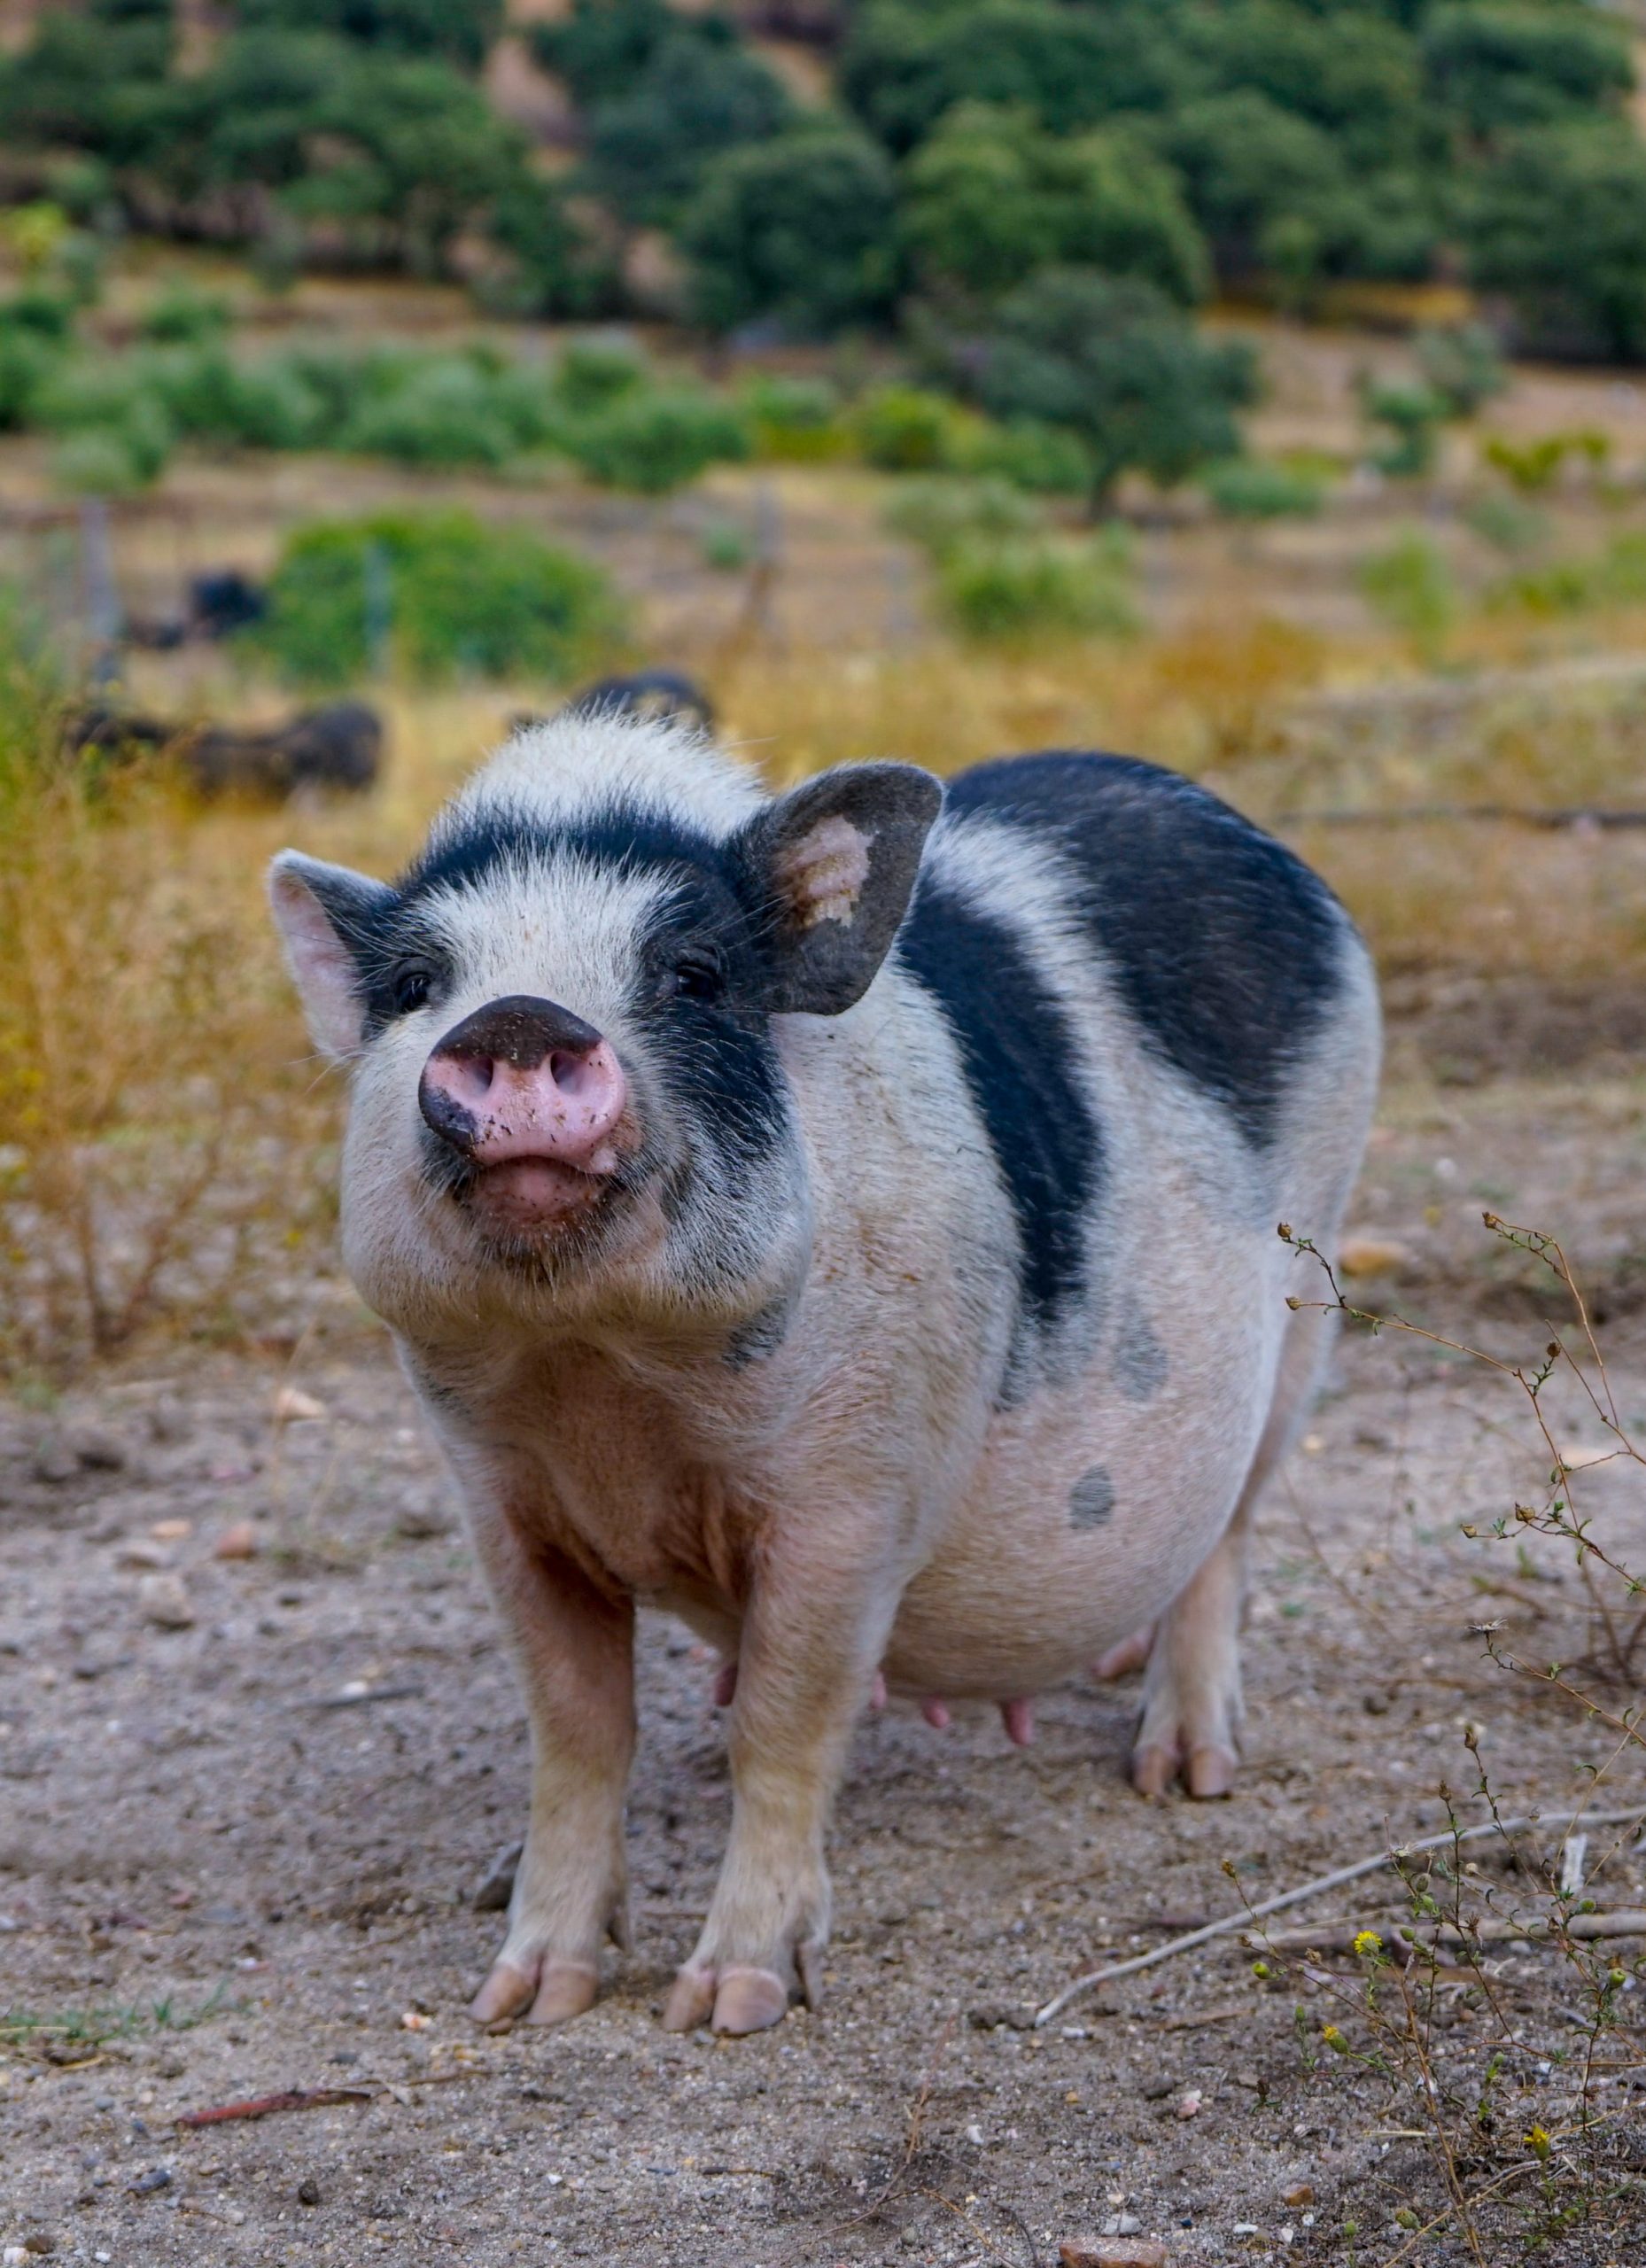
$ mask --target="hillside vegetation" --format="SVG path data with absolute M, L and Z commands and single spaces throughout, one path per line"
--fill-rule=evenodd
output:
M 1520 344 L 1556 353 L 1632 360 L 1646 355 L 1646 157 L 1630 111 L 1634 74 L 1625 28 L 1582 0 L 881 0 L 749 12 L 807 32 L 819 69 L 782 72 L 733 13 L 678 12 L 663 0 L 585 0 L 521 35 L 571 104 L 570 145 L 542 149 L 489 105 L 483 74 L 504 27 L 499 0 L 237 0 L 207 41 L 165 0 L 93 0 L 71 12 L 43 12 L 27 46 L 0 65 L 1 186 L 15 201 L 47 199 L 97 235 L 123 226 L 251 249 L 271 276 L 315 264 L 462 278 L 491 311 L 576 317 L 623 311 L 632 299 L 636 235 L 661 230 L 671 250 L 663 298 L 709 330 L 819 337 L 854 329 L 898 330 L 963 375 L 1005 307 L 1048 269 L 1098 270 L 1184 309 L 1232 289 L 1306 312 L 1332 284 L 1463 277 L 1493 299 Z

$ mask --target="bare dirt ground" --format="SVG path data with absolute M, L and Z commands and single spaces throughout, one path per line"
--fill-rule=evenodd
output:
M 1594 1644 L 1571 1556 L 1489 1537 L 1549 1463 L 1510 1385 L 1440 1347 L 1386 1333 L 1346 1335 L 1332 1389 L 1262 1521 L 1251 1624 L 1246 1773 L 1228 1804 L 1145 1806 L 1122 1783 L 1134 1695 L 1093 1684 L 1046 1696 L 1028 1753 L 981 1712 L 939 1736 L 902 1711 L 864 1723 L 837 1815 L 835 1934 L 822 2008 L 739 2043 L 659 2031 L 661 1997 L 709 1894 L 730 1804 L 710 1664 L 671 1626 L 648 1630 L 631 1829 L 635 1937 L 594 2014 L 563 2032 L 477 2031 L 462 2013 L 501 1932 L 474 1888 L 523 1821 L 527 1756 L 521 1709 L 441 1476 L 384 1344 L 349 1319 L 333 1288 L 319 1327 L 283 1358 L 175 1349 L 49 1406 L 0 1405 L 0 2243 L 106 2264 L 494 2264 L 606 2258 L 665 2268 L 998 2262 L 1044 2268 L 1082 2235 L 1161 2241 L 1171 2264 L 1543 2261 L 1581 2268 L 1646 2257 L 1646 2066 L 1636 1940 L 1619 1942 L 1618 2028 L 1588 2045 L 1580 1978 L 1546 1945 L 1492 1947 L 1493 2008 L 1464 1970 L 1444 1971 L 1425 2036 L 1440 2085 L 1472 2101 L 1496 2052 L 1493 2115 L 1462 2156 L 1465 2188 L 1498 2182 L 1472 2256 L 1453 2225 L 1410 2240 L 1447 2202 L 1419 2093 L 1320 2044 L 1329 2021 L 1364 2052 L 1358 1964 L 1340 1953 L 1267 1984 L 1234 1937 L 1109 1985 L 1037 2031 L 1034 2008 L 1080 1972 L 1443 1822 L 1442 1781 L 1480 1818 L 1469 1724 L 1505 1811 L 1570 1809 L 1619 1744 L 1606 1726 L 1487 1660 L 1479 1620 L 1529 1658 L 1574 1662 Z M 1645 1244 L 1638 1223 L 1646 1090 L 1637 1075 L 1439 1090 L 1409 1070 L 1390 1091 L 1356 1213 L 1358 1231 L 1399 1248 L 1364 1295 L 1535 1359 L 1558 1304 L 1479 1224 L 1483 1206 L 1561 1231 L 1607 1317 L 1601 1336 L 1625 1418 L 1646 1412 Z M 1623 1557 L 1646 1561 L 1639 1467 L 1584 1471 L 1585 1507 Z M 287 2088 L 346 2088 L 361 2100 L 189 2132 L 178 2114 Z M 1588 1886 L 1603 1907 L 1646 1904 L 1646 1844 L 1595 1834 Z M 1285 1919 L 1376 1921 L 1399 1910 L 1388 1875 Z M 1646 1775 L 1627 1754 L 1608 1769 L 1597 1807 L 1646 1806 Z M 1510 1907 L 1530 1883 L 1486 1842 L 1473 1861 Z M 1598 1426 L 1570 1393 L 1554 1416 L 1572 1451 L 1601 1444 Z M 214 1556 L 244 1523 L 255 1556 Z M 1520 2139 L 1538 2127 L 1553 2138 L 1542 2165 Z

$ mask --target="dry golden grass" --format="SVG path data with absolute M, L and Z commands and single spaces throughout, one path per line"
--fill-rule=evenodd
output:
M 409 856 L 438 803 L 504 734 L 512 712 L 553 701 L 541 687 L 436 693 L 383 690 L 392 755 L 383 786 L 368 799 L 284 811 L 194 807 L 164 783 L 127 780 L 92 792 L 45 765 L 18 765 L 22 740 L 48 727 L 13 701 L 12 782 L 0 870 L 0 1368 L 58 1371 L 169 1322 L 198 1333 L 288 1335 L 313 1316 L 298 1290 L 329 1257 L 330 1161 L 339 1084 L 311 1059 L 262 904 L 262 869 L 284 841 L 381 874 Z M 1331 645 L 1292 626 L 1256 620 L 1200 626 L 1179 635 L 1013 656 L 925 642 L 891 653 L 757 649 L 704 667 L 729 738 L 779 784 L 842 759 L 893 755 L 947 773 L 982 757 L 1037 746 L 1106 745 L 1150 756 L 1202 777 L 1259 817 L 1342 803 L 1645 801 L 1646 710 L 1629 688 L 1502 686 L 1423 724 L 1334 720 L 1334 690 L 1397 671 L 1393 647 Z M 1646 963 L 1646 843 L 1635 837 L 1455 825 L 1372 830 L 1287 827 L 1349 903 L 1386 969 L 1518 975 L 1556 983 L 1611 980 Z

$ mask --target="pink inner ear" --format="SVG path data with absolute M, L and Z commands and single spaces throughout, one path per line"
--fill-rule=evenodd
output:
M 791 844 L 779 865 L 779 878 L 802 929 L 808 929 L 825 920 L 850 923 L 869 874 L 869 838 L 843 817 L 836 813 L 819 821 Z
M 310 1031 L 322 1050 L 338 1057 L 353 1054 L 360 1046 L 362 1018 L 353 988 L 353 969 L 350 958 L 315 897 L 302 882 L 276 874 L 272 893 L 275 909 Z

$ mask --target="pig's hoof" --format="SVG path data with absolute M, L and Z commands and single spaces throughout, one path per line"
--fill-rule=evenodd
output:
M 716 1998 L 716 1977 L 712 1971 L 687 1967 L 677 1973 L 662 2019 L 665 2031 L 687 2032 L 708 2022 L 714 2008 Z
M 1231 1751 L 1215 1745 L 1195 1749 L 1189 1757 L 1184 1775 L 1191 1797 L 1205 1799 L 1225 1798 L 1231 1793 L 1238 1770 L 1238 1760 Z
M 485 2023 L 522 2015 L 532 2024 L 547 2026 L 563 2023 L 587 2011 L 596 2000 L 598 1974 L 591 1964 L 549 1957 L 536 1976 L 503 1961 L 497 1963 L 470 2006 L 470 2014 L 477 2021 Z
M 531 2006 L 536 1996 L 538 1985 L 536 1977 L 508 1962 L 498 1961 L 470 2006 L 469 2014 L 476 2022 L 487 2023 L 514 2016 Z
M 758 1968 L 730 1967 L 722 1972 L 714 2001 L 712 2021 L 714 2031 L 738 2036 L 768 2028 L 781 2021 L 788 2009 L 788 1991 L 781 1979 L 773 1973 Z
M 1103 1654 L 1092 1666 L 1091 1674 L 1096 1679 L 1105 1682 L 1114 1680 L 1144 1667 L 1147 1664 L 1153 1636 L 1152 1627 L 1136 1633 Z
M 1141 1746 L 1134 1754 L 1131 1766 L 1132 1783 L 1138 1793 L 1147 1798 L 1160 1798 L 1167 1794 L 1176 1778 L 1180 1765 L 1180 1758 L 1176 1751 L 1158 1744 Z

